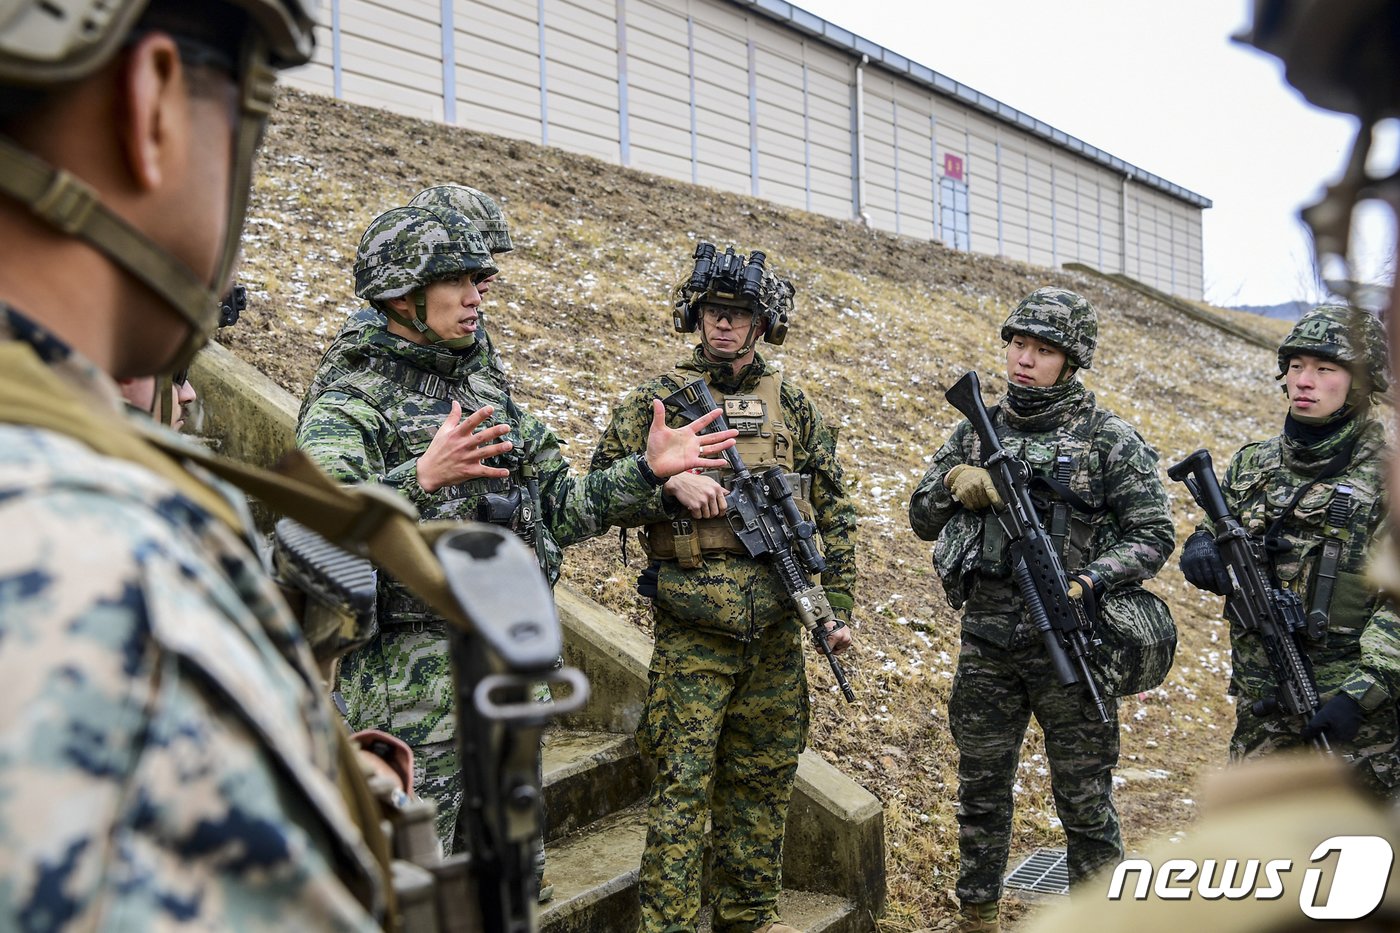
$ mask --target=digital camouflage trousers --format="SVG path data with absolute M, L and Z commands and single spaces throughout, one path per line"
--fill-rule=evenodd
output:
M 657 611 L 648 701 L 638 732 L 638 745 L 658 767 L 649 797 L 647 838 L 640 871 L 641 929 L 647 933 L 694 932 L 700 908 L 707 816 L 710 822 L 712 929 L 717 933 L 751 933 L 776 920 L 786 816 L 800 754 L 806 739 L 808 712 L 801 627 L 793 617 L 773 624 L 748 642 L 694 629 Z
M 1106 698 L 1111 722 L 1100 724 L 1079 686 L 1061 687 L 1040 642 L 1004 649 L 964 634 L 948 712 L 952 734 L 959 751 L 959 800 L 958 807 L 960 870 L 955 893 L 964 904 L 998 901 L 1010 849 L 1013 811 L 1013 792 L 1021 747 L 1032 714 L 1043 730 L 1055 806 L 1067 837 L 1067 859 L 1071 885 L 1123 856 L 1119 824 L 1111 795 L 1112 773 L 1120 752 L 1115 700 Z

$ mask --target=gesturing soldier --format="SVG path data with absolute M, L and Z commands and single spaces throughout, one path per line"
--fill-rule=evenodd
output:
M 981 465 L 973 426 L 963 420 L 939 451 L 910 499 L 910 520 L 916 535 L 936 542 L 934 560 L 953 608 L 965 607 L 958 667 L 949 704 L 949 722 L 959 753 L 959 931 L 1000 930 L 998 905 L 1011 837 L 1014 780 L 1019 752 L 1031 714 L 1043 728 L 1056 808 L 1067 836 L 1071 883 L 1123 856 L 1118 821 L 1112 798 L 1112 770 L 1119 754 L 1116 704 L 1105 696 L 1110 721 L 1101 723 L 1082 691 L 1061 687 L 1013 580 L 1006 537 L 988 507 L 1001 505 L 987 470 Z M 1070 291 L 1046 287 L 1025 298 L 1002 325 L 1008 390 L 995 411 L 994 427 L 1003 447 L 1028 462 L 1036 478 L 1041 522 L 1058 540 L 1073 599 L 1091 587 L 1099 599 L 1151 597 L 1135 585 L 1157 573 L 1174 547 L 1167 495 L 1156 472 L 1157 456 L 1129 424 L 1098 406 L 1077 375 L 1092 363 L 1097 341 L 1097 318 L 1091 303 Z
M 647 704 L 638 733 L 639 745 L 658 767 L 649 798 L 647 839 L 639 875 L 643 931 L 696 929 L 707 816 L 711 823 L 713 929 L 718 933 L 792 930 L 776 921 L 785 821 L 800 752 L 805 744 L 808 709 L 801 623 L 771 565 L 750 558 L 725 518 L 725 469 L 711 475 L 681 474 L 670 478 L 642 539 L 651 563 L 638 588 L 652 598 L 655 639 Z M 845 492 L 833 435 L 808 397 L 755 350 L 758 339 L 781 345 L 792 307 L 793 287 L 770 270 L 759 252 L 747 260 L 730 250 L 716 258 L 712 245 L 701 244 L 694 273 L 678 286 L 673 323 L 681 333 L 699 332 L 700 345 L 670 373 L 642 384 L 618 405 L 591 462 L 593 471 L 614 469 L 643 449 L 652 400 L 701 378 L 741 432 L 736 448 L 750 470 L 781 465 L 792 477 L 801 512 L 814 518 L 824 546 L 827 570 L 821 579 L 839 621 L 829 639 L 834 652 L 850 646 L 847 623 L 853 604 L 855 511 Z
M 1321 734 L 1350 760 L 1373 791 L 1390 797 L 1400 781 L 1400 724 L 1397 720 L 1397 698 L 1400 694 L 1400 617 L 1363 576 L 1370 545 L 1387 524 L 1384 478 L 1389 453 L 1382 421 L 1372 417 L 1372 400 L 1387 387 L 1384 335 L 1374 316 L 1327 304 L 1305 314 L 1278 348 L 1279 376 L 1289 403 L 1281 435 L 1246 446 L 1235 454 L 1221 483 L 1226 505 L 1250 534 L 1262 539 L 1272 584 L 1297 594 L 1308 622 L 1303 641 L 1323 706 L 1309 721 L 1287 715 L 1268 700 L 1280 689 L 1259 638 L 1231 625 L 1232 694 L 1236 699 L 1236 727 L 1229 745 L 1235 761 L 1299 745 Z M 1192 585 L 1225 596 L 1232 590 L 1208 520 L 1185 542 L 1180 567 Z
M 481 279 L 496 271 L 487 247 L 472 222 L 447 206 L 394 208 L 372 221 L 361 239 L 355 265 L 355 291 L 385 316 L 383 324 L 368 319 L 353 345 L 331 362 L 342 375 L 315 380 L 320 389 L 304 403 L 297 433 L 299 446 L 336 478 L 346 482 L 377 481 L 397 490 L 416 506 L 422 519 L 477 519 L 507 526 L 533 547 L 551 586 L 559 576 L 563 547 L 602 532 L 652 502 L 664 478 L 689 469 L 724 463 L 710 458 L 732 444 L 731 434 L 696 436 L 711 419 L 671 430 L 654 414 L 643 451 L 606 471 L 574 477 L 552 430 L 513 401 L 497 381 L 483 373 L 482 346 L 476 341 Z M 438 832 L 448 852 L 457 848 L 461 799 L 446 622 L 395 580 L 384 578 L 378 596 L 379 635 L 342 662 L 339 681 L 353 728 L 379 728 L 396 734 L 413 746 L 424 771 L 416 780 L 418 793 L 439 802 Z

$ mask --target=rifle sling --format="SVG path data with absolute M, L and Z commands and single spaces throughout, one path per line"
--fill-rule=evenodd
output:
M 1265 549 L 1269 556 L 1270 571 L 1274 576 L 1275 586 L 1279 582 L 1275 571 L 1273 555 L 1284 551 L 1285 547 L 1280 542 L 1278 536 L 1283 524 L 1292 513 L 1305 495 L 1316 484 L 1340 474 L 1350 462 L 1355 446 L 1354 440 L 1326 463 L 1316 476 L 1300 488 L 1289 503 L 1270 524 L 1263 535 Z
M 1077 511 L 1088 514 L 1096 514 L 1107 510 L 1107 506 L 1093 506 L 1072 490 L 1068 485 L 1053 477 L 1045 477 L 1037 474 L 1032 476 L 1029 481 L 1029 485 L 1032 490 L 1048 493 Z

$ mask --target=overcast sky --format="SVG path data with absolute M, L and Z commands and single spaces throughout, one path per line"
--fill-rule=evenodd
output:
M 1311 273 L 1311 246 L 1296 215 L 1341 169 L 1356 128 L 1352 119 L 1311 108 L 1284 82 L 1278 61 L 1227 39 L 1247 21 L 1245 0 L 884 0 L 797 0 L 797 5 L 1214 201 L 1203 214 L 1206 299 L 1220 305 L 1265 304 L 1318 297 Z M 1389 276 L 1384 260 L 1396 242 L 1385 210 L 1367 211 L 1357 277 Z

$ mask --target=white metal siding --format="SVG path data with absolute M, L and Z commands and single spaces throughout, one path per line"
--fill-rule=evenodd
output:
M 615 162 L 619 161 L 619 104 L 616 19 L 614 5 L 610 3 L 579 3 L 574 0 L 544 0 L 549 133 L 550 144 Z
M 334 23 L 331 5 L 322 5 L 315 60 L 287 76 L 287 84 L 420 117 L 446 119 L 483 131 L 543 142 L 669 176 L 846 219 L 857 209 L 854 128 L 855 55 L 727 0 L 449 0 L 453 67 L 445 97 L 443 67 L 444 0 L 339 0 Z M 939 202 L 950 155 L 962 163 L 971 250 L 1049 266 L 1076 261 L 1132 276 L 1164 290 L 1198 299 L 1204 290 L 1200 208 L 1164 190 L 1158 180 L 1125 182 L 1124 171 L 1071 151 L 929 86 L 870 63 L 864 67 L 864 205 L 859 206 L 876 227 L 903 235 L 949 240 Z

